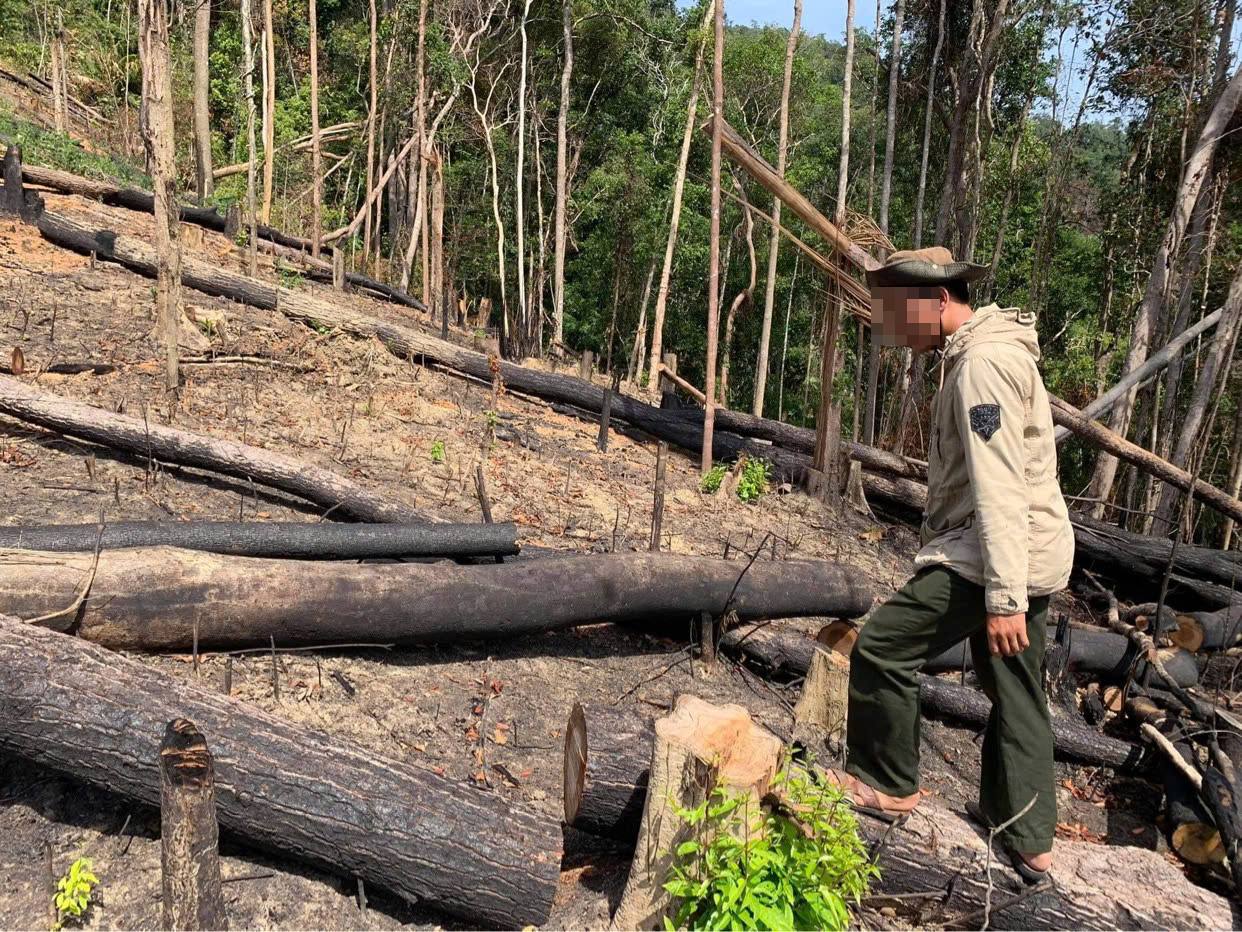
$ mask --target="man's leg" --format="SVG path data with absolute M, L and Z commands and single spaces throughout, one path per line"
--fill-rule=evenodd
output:
M 848 754 L 846 772 L 888 796 L 907 797 L 917 792 L 919 784 L 919 691 L 917 674 L 927 661 L 985 626 L 983 589 L 942 567 L 925 568 L 873 614 L 863 628 L 851 656 L 847 737 Z
M 1053 740 L 1049 710 L 1042 682 L 1042 662 L 1045 650 L 1048 597 L 1031 599 L 1027 617 L 1028 649 L 1013 657 L 997 657 L 989 654 L 985 631 L 977 633 L 970 639 L 974 666 L 983 689 L 993 704 L 983 743 L 979 808 L 992 826 L 1003 825 L 1034 800 L 1033 807 L 999 835 L 1004 845 L 1029 856 L 1051 852 L 1057 816 L 1053 763 Z

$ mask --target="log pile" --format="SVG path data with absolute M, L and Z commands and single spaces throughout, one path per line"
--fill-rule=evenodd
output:
M 556 821 L 424 770 L 380 758 L 227 697 L 202 692 L 174 678 L 95 645 L 10 618 L 0 619 L 0 748 L 142 803 L 159 805 L 161 792 L 160 747 L 168 722 L 183 717 L 193 722 L 214 754 L 216 806 L 221 827 L 256 846 L 313 863 L 455 915 L 474 927 L 521 928 L 545 923 L 557 888 L 561 859 L 561 830 Z

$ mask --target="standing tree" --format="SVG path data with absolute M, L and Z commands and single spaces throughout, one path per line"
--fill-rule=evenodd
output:
M 378 35 L 378 14 L 376 0 L 369 0 L 369 102 L 367 126 L 367 143 L 365 177 L 365 188 L 368 200 L 364 207 L 364 215 L 363 254 L 364 258 L 370 254 L 372 231 L 372 217 L 369 198 L 374 187 L 376 135 L 378 112 L 378 78 L 377 57 Z
M 196 0 L 193 51 L 193 112 L 195 161 L 198 199 L 201 204 L 213 193 L 212 154 L 209 104 L 210 82 L 210 71 L 209 44 L 211 24 L 211 0 Z
M 705 34 L 697 43 L 694 73 L 690 83 L 686 119 L 674 184 L 669 229 L 659 287 L 657 291 L 652 324 L 652 341 L 648 377 L 651 388 L 655 390 L 658 383 L 656 376 L 663 352 L 663 331 L 681 215 L 686 177 L 693 134 L 696 125 L 699 88 L 706 42 Z M 715 2 L 709 2 L 705 16 L 704 31 L 715 15 Z M 635 376 L 641 383 L 643 376 L 641 368 Z
M 310 61 L 310 99 L 312 130 L 312 258 L 319 258 L 321 249 L 323 180 L 322 167 L 322 152 L 319 107 L 318 32 L 316 0 L 308 0 L 309 53 Z
M 256 113 L 253 74 L 254 69 L 252 0 L 240 0 L 243 54 L 243 85 L 247 115 L 247 142 L 248 148 L 246 206 L 247 238 L 247 271 L 253 277 L 257 271 L 257 214 L 256 171 L 257 150 L 256 141 Z
M 178 240 L 178 210 L 175 187 L 176 177 L 172 87 L 166 0 L 139 0 L 139 53 L 142 77 L 141 131 L 153 181 L 157 278 L 157 328 L 162 331 L 166 353 L 166 387 L 175 391 L 178 384 L 178 335 L 181 312 L 180 280 L 181 276 L 181 255 Z
M 574 62 L 572 0 L 563 0 L 562 16 L 563 20 L 563 63 L 560 85 L 560 103 L 558 112 L 556 165 L 554 271 L 553 287 L 554 295 L 554 321 L 553 344 L 559 347 L 564 341 L 564 290 L 567 235 L 566 219 L 568 195 L 567 159 L 571 80 Z
M 521 51 L 518 97 L 518 113 L 515 179 L 515 213 L 518 291 L 520 323 L 518 330 L 519 336 L 520 354 L 524 355 L 528 349 L 529 331 L 527 316 L 525 259 L 525 222 L 524 199 L 525 176 L 526 95 L 529 62 L 528 51 L 527 21 L 532 0 L 525 0 L 520 23 Z
M 57 133 L 67 134 L 69 130 L 68 103 L 68 85 L 65 42 L 65 32 L 59 12 L 51 38 L 49 58 L 54 124 Z
M 914 249 L 922 248 L 925 197 L 927 184 L 932 122 L 936 84 L 937 71 L 944 40 L 946 8 L 947 0 L 939 0 L 939 15 L 936 41 L 927 78 L 927 88 L 920 170 L 916 199 L 913 244 Z
M 714 44 L 712 122 L 710 252 L 708 291 L 708 303 L 705 375 L 704 431 L 701 458 L 701 470 L 705 475 L 713 466 L 713 435 L 714 431 L 716 363 L 719 322 L 721 199 L 721 173 L 724 91 L 723 67 L 724 47 L 724 0 L 716 0 L 714 19 Z
M 757 416 L 762 416 L 763 412 L 769 363 L 769 352 L 781 236 L 780 227 L 782 204 L 780 198 L 774 198 L 769 248 L 764 310 L 760 339 L 752 411 Z M 798 43 L 803 7 L 803 0 L 794 0 L 794 17 L 787 42 L 778 129 L 777 174 L 783 178 L 786 168 L 788 142 L 789 108 L 793 63 Z
M 900 74 L 902 35 L 904 20 L 905 0 L 897 0 L 895 9 L 892 45 L 890 53 L 888 99 L 886 117 L 886 132 L 884 166 L 881 187 L 879 209 L 879 224 L 881 231 L 887 235 L 889 228 L 889 210 L 892 188 L 892 179 L 895 149 L 896 119 L 897 99 Z
M 263 169 L 263 201 L 261 221 L 266 224 L 271 223 L 271 209 L 273 197 L 275 137 L 274 125 L 276 101 L 276 90 L 274 36 L 274 19 L 271 0 L 264 0 L 264 27 L 262 53 L 264 98 L 263 121 L 264 164 Z

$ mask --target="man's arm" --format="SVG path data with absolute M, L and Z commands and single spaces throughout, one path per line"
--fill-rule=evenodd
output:
M 1028 647 L 1025 616 L 1028 606 L 1027 591 L 1029 567 L 1028 532 L 1028 491 L 1025 476 L 1024 426 L 1026 419 L 1026 401 L 1021 370 L 990 358 L 975 357 L 962 360 L 955 401 L 958 426 L 975 503 L 974 523 L 982 551 L 989 643 L 993 653 L 1010 656 Z

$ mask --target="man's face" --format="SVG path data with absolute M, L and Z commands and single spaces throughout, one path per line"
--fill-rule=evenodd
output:
M 906 286 L 883 286 L 872 289 L 872 327 L 881 345 L 908 347 L 916 353 L 937 348 L 941 343 L 941 315 L 944 303 L 944 289 L 931 289 Z

